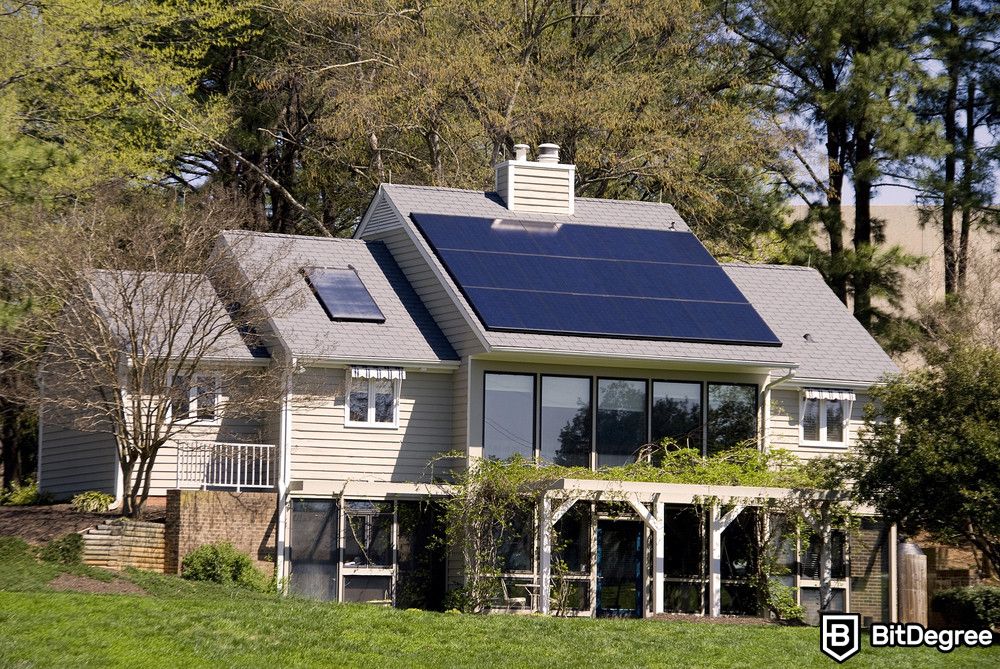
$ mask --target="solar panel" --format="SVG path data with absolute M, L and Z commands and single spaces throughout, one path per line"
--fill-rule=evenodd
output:
M 304 271 L 307 281 L 330 320 L 342 321 L 385 322 L 384 316 L 354 269 L 310 268 Z
M 486 328 L 492 330 L 780 346 L 778 339 L 742 293 L 694 235 L 688 232 L 533 222 L 415 213 L 410 215 Z

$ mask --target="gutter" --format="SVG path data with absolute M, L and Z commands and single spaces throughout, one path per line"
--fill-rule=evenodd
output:
M 784 361 L 752 360 L 745 361 L 720 358 L 705 358 L 686 356 L 641 355 L 632 354 L 625 356 L 614 354 L 590 351 L 551 350 L 532 348 L 494 346 L 488 353 L 509 353 L 520 355 L 547 357 L 559 357 L 588 358 L 631 361 L 638 360 L 686 364 L 697 364 L 711 366 L 767 368 L 772 369 L 776 368 L 792 370 L 791 375 L 799 367 L 799 363 Z M 480 354 L 476 357 L 485 357 L 486 354 Z
M 795 376 L 796 370 L 792 369 L 783 376 L 765 384 L 761 392 L 764 399 L 763 403 L 764 409 L 763 432 L 761 442 L 765 452 L 769 452 L 769 439 L 771 423 L 771 390 L 775 387 L 789 380 Z

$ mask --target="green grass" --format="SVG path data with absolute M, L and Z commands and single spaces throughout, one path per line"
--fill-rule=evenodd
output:
M 19 552 L 6 550 L 0 547 L 0 667 L 215 667 L 371 667 L 472 666 L 496 669 L 515 667 L 603 667 L 662 666 L 697 667 L 829 667 L 836 666 L 819 653 L 817 629 L 631 620 L 603 620 L 443 614 L 285 599 L 140 572 L 130 572 L 125 576 L 148 591 L 148 596 L 100 595 L 49 591 L 45 583 L 61 571 L 110 577 L 100 570 L 42 564 Z M 960 649 L 946 655 L 930 649 L 863 649 L 846 667 L 971 667 L 1000 666 L 1000 648 L 988 649 Z

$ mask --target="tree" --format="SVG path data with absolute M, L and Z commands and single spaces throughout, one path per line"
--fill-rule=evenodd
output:
M 265 365 L 246 364 L 266 354 L 262 337 L 269 314 L 279 313 L 293 301 L 292 278 L 277 274 L 278 258 L 251 255 L 247 235 L 219 233 L 244 221 L 245 209 L 231 199 L 215 196 L 184 204 L 160 198 L 128 195 L 76 210 L 53 221 L 35 220 L 32 234 L 22 227 L 10 243 L 9 270 L 18 295 L 29 296 L 24 316 L 5 332 L 3 348 L 21 352 L 20 369 L 37 373 L 40 385 L 19 398 L 34 401 L 47 424 L 114 435 L 125 494 L 123 512 L 133 516 L 140 514 L 149 492 L 152 467 L 164 444 L 200 439 L 190 420 L 192 412 L 220 417 L 219 436 L 224 442 L 235 417 L 261 421 L 262 412 L 274 410 L 282 389 L 285 370 L 280 359 Z
M 875 505 L 888 522 L 896 522 L 908 533 L 927 531 L 933 539 L 946 543 L 967 542 L 976 547 L 995 570 L 1000 569 L 1000 434 L 995 430 L 1000 418 L 1000 351 L 963 340 L 952 340 L 947 347 L 926 351 L 928 367 L 893 378 L 885 386 L 874 388 L 854 473 L 858 497 Z
M 809 259 L 822 270 L 831 288 L 846 305 L 851 296 L 855 317 L 870 330 L 877 332 L 887 327 L 892 319 L 874 304 L 874 296 L 897 296 L 899 269 L 912 261 L 898 249 L 879 250 L 874 245 L 882 239 L 879 222 L 871 217 L 871 200 L 886 163 L 915 153 L 927 144 L 929 132 L 914 116 L 910 103 L 924 74 L 914 60 L 919 48 L 917 33 L 930 9 L 929 0 L 893 0 L 877 3 L 854 0 L 824 0 L 804 4 L 793 0 L 735 0 L 722 2 L 722 13 L 729 27 L 772 72 L 770 83 L 781 101 L 780 114 L 773 119 L 788 139 L 789 151 L 795 162 L 781 170 L 788 187 L 809 206 L 808 225 L 819 224 L 827 235 L 828 254 L 808 244 Z M 852 251 L 845 247 L 842 205 L 848 176 L 853 182 L 855 210 Z M 811 161 L 812 144 L 822 145 L 822 161 Z
M 948 0 L 939 5 L 926 28 L 931 66 L 943 68 L 942 81 L 923 87 L 919 111 L 927 117 L 940 119 L 944 155 L 930 154 L 918 163 L 916 186 L 920 191 L 918 201 L 933 208 L 924 211 L 925 219 L 938 219 L 942 233 L 944 265 L 944 290 L 947 299 L 958 297 L 964 290 L 969 272 L 969 236 L 973 224 L 996 224 L 997 214 L 990 209 L 995 185 L 990 170 L 996 159 L 995 148 L 977 138 L 977 131 L 995 124 L 997 100 L 989 91 L 1000 76 L 1000 51 L 997 46 L 1000 35 L 1000 12 L 991 3 L 978 0 Z M 957 239 L 955 216 L 960 215 Z

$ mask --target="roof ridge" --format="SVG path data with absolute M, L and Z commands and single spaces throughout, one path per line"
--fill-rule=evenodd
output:
M 817 268 L 806 266 L 789 264 L 769 263 L 751 263 L 739 261 L 731 261 L 729 262 L 719 262 L 719 265 L 725 267 L 756 269 L 776 269 L 794 271 L 805 271 L 818 272 Z
M 384 184 L 380 186 L 395 188 L 415 189 L 420 190 L 462 192 L 478 194 L 486 196 L 491 194 L 498 195 L 498 191 L 459 188 L 453 187 L 435 186 L 408 184 Z M 657 202 L 638 200 L 629 200 L 605 198 L 576 197 L 574 201 L 578 202 L 639 205 L 643 206 L 664 207 L 676 210 L 672 204 L 663 202 Z
M 256 237 L 271 237 L 281 239 L 298 239 L 314 241 L 335 242 L 348 242 L 364 244 L 373 243 L 366 240 L 358 239 L 351 237 L 330 237 L 315 235 L 291 234 L 284 233 L 264 232 L 251 230 L 237 229 L 227 229 L 222 231 L 223 235 L 231 233 L 250 235 Z

